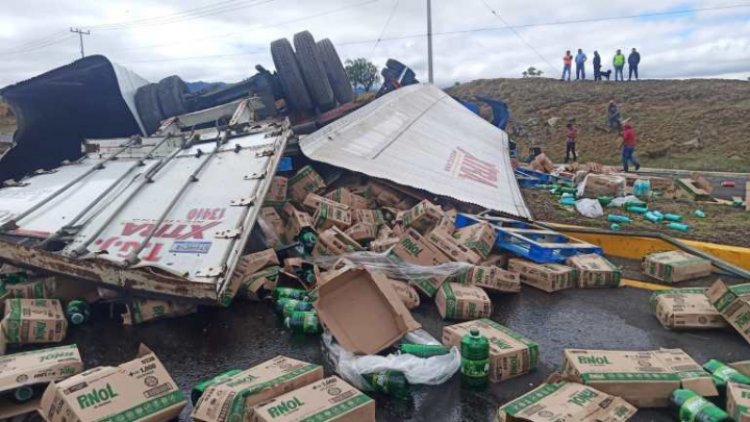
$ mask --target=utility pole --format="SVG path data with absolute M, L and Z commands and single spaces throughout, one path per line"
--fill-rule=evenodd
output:
M 70 28 L 70 32 L 75 33 L 79 35 L 81 58 L 85 58 L 84 50 L 83 35 L 90 35 L 90 31 L 83 31 L 79 28 Z
M 428 80 L 430 84 L 434 83 L 433 64 L 432 38 L 432 27 L 431 4 L 431 0 L 427 0 L 427 31 L 428 53 Z

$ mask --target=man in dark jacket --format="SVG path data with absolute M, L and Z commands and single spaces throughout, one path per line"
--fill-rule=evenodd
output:
M 601 79 L 601 58 L 598 52 L 599 51 L 594 51 L 593 65 L 595 82 L 596 81 L 600 81 Z
M 629 73 L 629 82 L 632 78 L 634 74 L 637 81 L 639 79 L 638 74 L 638 66 L 640 62 L 640 55 L 634 47 L 628 57 Z

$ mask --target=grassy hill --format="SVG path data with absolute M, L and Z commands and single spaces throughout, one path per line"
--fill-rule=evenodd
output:
M 623 118 L 631 118 L 639 136 L 638 156 L 644 167 L 682 168 L 680 169 L 750 172 L 750 82 L 729 80 L 651 80 L 635 82 L 599 82 L 587 81 L 570 83 L 545 78 L 478 80 L 451 88 L 450 94 L 469 100 L 473 95 L 483 95 L 503 100 L 510 106 L 512 117 L 509 132 L 518 143 L 522 154 L 527 154 L 532 137 L 541 137 L 546 141 L 545 151 L 555 162 L 562 162 L 565 149 L 565 124 L 569 118 L 575 118 L 579 128 L 578 152 L 580 161 L 595 161 L 610 164 L 619 163 L 619 135 L 608 132 L 606 126 L 606 107 L 609 99 L 615 99 L 620 106 Z M 548 124 L 551 118 L 559 119 L 553 127 Z

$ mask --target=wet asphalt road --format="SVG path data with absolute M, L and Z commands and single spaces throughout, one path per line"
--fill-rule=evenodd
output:
M 540 344 L 540 363 L 536 372 L 497 384 L 481 394 L 461 389 L 459 374 L 442 386 L 415 388 L 412 402 L 402 403 L 376 394 L 378 421 L 492 421 L 497 407 L 536 386 L 561 365 L 564 348 L 640 349 L 645 350 L 663 347 L 683 349 L 701 363 L 712 357 L 728 362 L 750 358 L 750 346 L 734 331 L 671 332 L 663 328 L 651 314 L 648 305 L 649 291 L 630 288 L 595 290 L 570 290 L 549 294 L 525 286 L 519 295 L 493 295 L 494 310 L 492 319 L 522 333 Z M 154 322 L 135 327 L 124 327 L 103 315 L 90 325 L 71 329 L 68 340 L 78 344 L 87 368 L 99 365 L 115 365 L 132 357 L 141 341 L 152 348 L 162 360 L 176 381 L 188 395 L 192 385 L 201 379 L 234 368 L 244 369 L 280 354 L 307 361 L 321 363 L 323 356 L 318 339 L 293 337 L 283 329 L 271 310 L 270 304 L 238 302 L 229 309 L 207 308 L 192 316 Z M 425 299 L 414 315 L 432 335 L 439 339 L 444 325 L 431 301 Z M 666 410 L 640 410 L 633 421 L 668 421 L 672 419 Z M 190 412 L 187 408 L 180 419 L 187 420 Z M 107 309 L 97 309 L 104 315 Z M 325 374 L 333 374 L 329 367 Z M 704 281 L 690 284 L 708 284 Z

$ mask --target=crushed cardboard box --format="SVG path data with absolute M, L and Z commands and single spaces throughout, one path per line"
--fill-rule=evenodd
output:
M 596 198 L 600 196 L 620 197 L 624 195 L 626 184 L 626 179 L 620 176 L 603 174 L 597 174 L 591 173 L 586 175 L 583 181 L 583 188 L 578 188 L 581 198 Z
M 458 229 L 454 230 L 453 237 L 457 239 L 459 243 L 467 247 L 480 255 L 483 259 L 489 256 L 494 246 L 497 235 L 492 225 L 488 223 L 482 222 Z
M 418 307 L 420 303 L 420 298 L 418 293 L 414 287 L 410 285 L 406 282 L 385 277 L 389 282 L 394 290 L 397 294 L 401 300 L 408 309 L 412 309 Z
M 330 199 L 338 203 L 341 203 L 346 205 L 353 209 L 365 209 L 369 208 L 369 200 L 359 195 L 352 193 L 349 189 L 345 188 L 338 188 L 326 194 L 326 198 Z
M 221 301 L 222 305 L 227 306 L 231 301 L 239 292 L 248 287 L 248 284 L 253 284 L 250 280 L 256 278 L 255 275 L 265 268 L 272 267 L 278 267 L 280 264 L 276 253 L 274 249 L 270 248 L 265 250 L 245 255 L 240 258 L 223 297 Z
M 320 203 L 312 218 L 315 226 L 319 230 L 324 230 L 333 227 L 337 227 L 345 231 L 352 223 L 351 217 L 351 213 L 347 210 L 325 203 Z
M 309 193 L 317 193 L 322 191 L 327 187 L 323 179 L 311 166 L 307 165 L 298 170 L 298 171 L 295 175 L 288 179 L 287 190 L 287 194 L 293 199 L 301 203 Z
M 274 248 L 282 246 L 285 242 L 286 235 L 284 222 L 274 207 L 264 207 L 260 209 L 259 225 L 265 237 L 268 246 Z
M 491 382 L 498 382 L 519 376 L 527 373 L 537 368 L 539 353 L 539 348 L 538 344 L 522 335 L 487 318 L 465 322 L 449 326 L 443 327 L 442 340 L 443 345 L 460 347 L 461 338 L 470 331 L 471 327 L 477 327 L 482 335 L 488 339 L 490 344 L 490 373 L 489 377 Z
M 346 211 L 351 211 L 349 206 L 326 197 L 312 193 L 309 193 L 305 198 L 302 205 L 308 209 L 313 212 L 319 208 L 320 204 L 324 203 L 332 207 L 340 209 Z
M 436 247 L 414 229 L 409 228 L 399 240 L 388 252 L 388 256 L 397 266 L 401 261 L 411 264 L 429 267 L 451 262 L 450 258 L 444 254 Z M 436 274 L 431 276 L 415 277 L 409 281 L 426 295 L 431 297 L 435 295 L 447 277 L 443 275 Z
M 492 303 L 486 292 L 482 288 L 471 285 L 464 285 L 452 282 L 444 282 L 435 297 L 435 302 L 437 306 L 439 313 L 443 319 L 466 320 L 481 318 L 490 316 L 492 311 Z
M 9 283 L 0 282 L 0 300 L 16 298 L 29 299 L 46 299 L 51 297 L 50 295 L 51 291 L 54 287 L 54 279 L 50 277 L 46 278 L 33 278 L 23 282 Z
M 358 242 L 368 242 L 376 239 L 378 232 L 378 226 L 374 224 L 366 223 L 356 223 L 349 228 L 344 232 L 354 240 Z
M 271 266 L 252 274 L 245 279 L 238 293 L 239 297 L 247 300 L 256 301 L 260 301 L 263 297 L 261 292 L 271 292 L 277 285 L 279 275 L 281 271 L 281 267 L 277 266 Z
M 132 422 L 140 421 L 157 422 L 167 421 L 177 417 L 186 405 L 187 400 L 156 355 L 141 344 L 137 357 L 116 367 L 103 366 L 91 369 L 57 383 L 50 383 L 42 398 L 39 413 L 48 422 L 62 422 L 74 420 L 82 422 L 126 420 Z
M 554 421 L 587 422 L 627 422 L 638 410 L 620 397 L 613 396 L 588 386 L 572 382 L 561 381 L 544 383 L 535 389 L 500 407 L 498 411 L 496 422 L 543 422 Z
M 59 300 L 53 299 L 7 299 L 5 303 L 5 313 L 2 322 L 5 332 L 7 343 L 12 344 L 51 343 L 64 341 L 67 331 L 68 323 Z
M 364 249 L 357 241 L 353 239 L 340 229 L 335 226 L 319 233 L 318 239 L 313 251 L 312 255 L 316 257 L 321 256 L 341 255 L 353 252 L 364 251 Z
M 271 181 L 268 192 L 265 198 L 272 201 L 284 201 L 287 197 L 287 193 L 288 179 L 282 176 L 274 176 Z
M 642 268 L 644 273 L 658 280 L 669 283 L 675 283 L 708 276 L 712 273 L 712 265 L 709 260 L 681 251 L 670 251 L 668 252 L 659 252 L 647 255 L 642 260 Z
M 563 371 L 566 376 L 610 394 L 619 396 L 637 407 L 668 407 L 670 394 L 677 388 L 688 388 L 705 397 L 714 397 L 718 394 L 711 375 L 681 349 L 664 349 L 652 351 L 627 351 L 564 349 Z
M 251 422 L 293 422 L 297 421 L 356 422 L 375 422 L 375 401 L 336 376 L 332 376 L 272 399 L 257 406 L 254 410 Z
M 713 306 L 732 327 L 750 344 L 750 283 L 731 286 L 727 286 L 722 280 L 718 280 L 706 291 L 706 295 Z
M 727 384 L 727 390 L 726 394 L 727 398 L 726 409 L 728 414 L 732 417 L 735 422 L 750 422 L 750 386 L 732 382 Z
M 620 287 L 621 272 L 620 268 L 616 266 L 600 255 L 596 254 L 585 254 L 583 255 L 577 255 L 570 257 L 566 260 L 566 265 L 576 268 L 578 276 L 577 287 L 582 288 Z
M 479 265 L 482 266 L 496 266 L 504 269 L 508 267 L 509 260 L 509 256 L 506 254 L 490 254 L 487 258 L 481 261 Z
M 18 353 L 0 357 L 0 397 L 18 388 L 27 386 L 38 387 L 45 387 L 49 382 L 59 381 L 83 371 L 83 363 L 76 345 L 63 346 Z M 32 398 L 29 402 L 19 403 L 3 396 L 0 400 L 0 420 L 35 411 L 39 407 L 40 397 Z
M 547 264 L 539 264 L 521 259 L 517 258 L 513 258 L 508 261 L 508 268 L 509 270 L 520 274 L 520 279 L 522 283 L 551 293 L 557 291 L 575 287 L 578 279 L 577 269 L 560 264 L 549 263 Z
M 250 421 L 253 413 L 253 407 L 281 395 L 323 379 L 324 375 L 322 366 L 301 361 L 282 356 L 279 356 L 223 380 L 207 388 L 193 410 L 191 416 L 193 420 L 205 422 Z
M 284 205 L 283 211 L 287 218 L 287 224 L 285 234 L 287 242 L 297 238 L 302 229 L 309 228 L 313 229 L 314 225 L 312 217 L 308 214 L 295 208 L 290 202 Z
M 477 265 L 482 260 L 482 256 L 460 243 L 449 233 L 442 229 L 436 228 L 425 236 L 433 245 L 452 260 L 458 262 L 465 262 Z
M 320 319 L 344 349 L 356 354 L 375 354 L 392 345 L 407 333 L 422 326 L 413 318 L 408 310 L 392 287 L 391 283 L 381 274 L 369 272 L 365 270 L 345 266 L 327 275 L 327 281 L 318 288 L 318 297 L 314 304 Z
M 651 295 L 650 304 L 653 313 L 665 328 L 676 330 L 683 329 L 715 329 L 728 327 L 727 323 L 720 314 L 711 304 L 705 294 L 707 288 L 684 288 L 656 291 Z
M 382 206 L 387 207 L 394 207 L 402 201 L 401 195 L 393 189 L 381 183 L 373 182 L 372 181 L 368 183 L 368 188 L 376 202 Z
M 462 284 L 471 285 L 497 292 L 508 293 L 517 293 L 521 291 L 520 273 L 516 272 L 510 271 L 494 266 L 472 266 L 467 271 L 459 273 L 456 278 L 456 281 Z
M 191 303 L 177 302 L 168 300 L 154 299 L 149 299 L 134 297 L 126 307 L 126 312 L 122 314 L 123 324 L 128 325 L 134 325 L 156 320 L 161 319 L 178 317 L 188 315 L 197 312 L 197 306 Z

